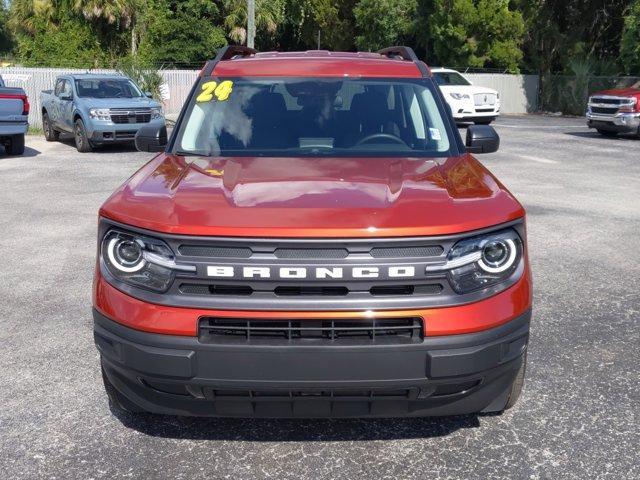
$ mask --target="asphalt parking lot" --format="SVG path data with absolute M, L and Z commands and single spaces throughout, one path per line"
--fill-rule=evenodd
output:
M 499 153 L 479 157 L 521 201 L 528 211 L 528 228 L 535 287 L 534 314 L 525 391 L 517 407 L 500 416 L 372 420 L 275 420 L 189 419 L 155 416 L 114 416 L 107 406 L 92 336 L 91 283 L 96 244 L 97 208 L 115 188 L 149 159 L 151 155 L 114 147 L 90 154 L 78 154 L 70 142 L 47 144 L 42 137 L 28 137 L 25 157 L 0 157 L 0 426 L 0 478 L 8 479 L 174 478 L 179 479 L 216 478 L 381 478 L 640 479 L 640 140 L 603 138 L 587 129 L 582 119 L 535 117 L 502 117 L 495 126 L 503 141 Z

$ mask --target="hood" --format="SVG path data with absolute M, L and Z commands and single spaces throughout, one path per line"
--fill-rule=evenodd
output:
M 524 215 L 522 207 L 506 189 L 471 155 L 433 159 L 411 158 L 214 158 L 174 156 L 163 153 L 147 164 L 114 193 L 101 208 L 101 215 L 126 224 L 167 233 L 220 236 L 266 237 L 368 237 L 438 235 L 462 232 L 487 227 L 516 219 Z
M 607 95 L 611 96 L 634 97 L 640 97 L 640 89 L 634 88 L 627 88 L 623 89 L 613 89 L 601 91 L 595 93 L 590 96 Z
M 152 107 L 160 107 L 160 105 L 157 101 L 147 97 L 127 98 L 101 98 L 79 97 L 88 107 L 95 108 L 129 108 Z

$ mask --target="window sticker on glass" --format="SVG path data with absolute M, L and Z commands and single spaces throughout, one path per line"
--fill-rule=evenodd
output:
M 233 87 L 233 82 L 229 80 L 226 80 L 219 83 L 215 81 L 204 82 L 201 87 L 202 91 L 196 99 L 196 102 L 200 103 L 213 101 L 214 96 L 219 101 L 226 101 L 232 93 Z
M 442 138 L 440 130 L 436 128 L 429 128 L 429 130 L 430 136 L 432 140 L 438 141 L 442 140 Z

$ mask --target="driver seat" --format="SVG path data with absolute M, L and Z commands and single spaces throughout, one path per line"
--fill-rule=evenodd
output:
M 392 120 L 393 118 L 392 113 L 389 109 L 387 99 L 383 93 L 373 90 L 368 90 L 364 92 L 354 95 L 351 102 L 352 125 L 355 125 L 356 131 L 351 131 L 349 136 L 352 144 L 354 144 L 368 136 L 377 133 L 388 133 L 398 136 L 400 132 L 399 128 Z

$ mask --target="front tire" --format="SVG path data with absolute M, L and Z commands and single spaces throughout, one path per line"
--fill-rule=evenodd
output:
M 11 136 L 5 145 L 5 150 L 8 155 L 23 155 L 25 148 L 25 137 L 23 133 L 19 135 L 15 135 Z
M 76 147 L 79 152 L 84 153 L 91 152 L 93 149 L 91 144 L 87 136 L 85 127 L 82 119 L 78 118 L 75 122 L 74 127 L 74 135 Z
M 47 113 L 45 112 L 43 115 L 43 128 L 44 134 L 46 141 L 51 142 L 59 140 L 59 132 L 53 128 L 53 126 Z

